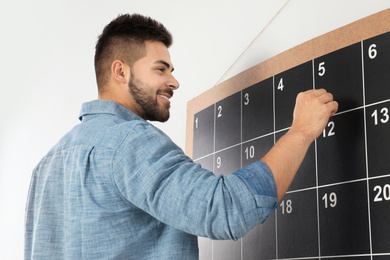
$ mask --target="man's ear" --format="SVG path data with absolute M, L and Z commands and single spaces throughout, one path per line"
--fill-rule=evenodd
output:
M 119 83 L 127 83 L 127 81 L 130 76 L 130 67 L 122 61 L 120 60 L 116 60 L 112 63 L 111 68 L 111 74 L 114 79 Z

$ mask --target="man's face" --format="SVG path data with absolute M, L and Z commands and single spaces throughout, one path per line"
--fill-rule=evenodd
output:
M 172 74 L 173 68 L 168 50 L 164 44 L 160 42 L 152 42 L 148 41 L 146 44 L 146 56 L 136 61 L 131 69 L 131 77 L 128 85 L 130 93 L 136 104 L 136 113 L 146 120 L 165 122 L 169 117 L 170 99 L 173 95 L 173 90 L 176 90 L 179 86 L 179 84 Z

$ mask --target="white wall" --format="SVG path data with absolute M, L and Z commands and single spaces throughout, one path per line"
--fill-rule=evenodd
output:
M 199 0 L 190 2 L 178 0 L 159 1 L 145 0 L 99 1 L 53 0 L 17 0 L 0 2 L 0 58 L 0 89 L 0 259 L 23 259 L 23 228 L 25 203 L 32 169 L 52 145 L 69 129 L 78 122 L 77 118 L 81 103 L 97 98 L 93 66 L 94 44 L 103 27 L 120 13 L 137 12 L 150 16 L 164 23 L 174 36 L 174 44 L 170 50 L 175 69 L 175 75 L 182 85 L 172 99 L 171 121 L 158 125 L 184 150 L 186 103 L 215 84 L 283 5 L 288 2 L 283 10 L 224 79 L 228 78 L 279 53 L 317 36 L 374 13 L 390 7 L 389 0 L 289 0 L 263 0 L 221 1 Z

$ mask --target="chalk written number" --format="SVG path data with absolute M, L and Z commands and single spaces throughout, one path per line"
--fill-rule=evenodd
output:
M 325 72 L 325 66 L 324 68 L 325 62 L 321 62 L 320 64 L 319 62 L 319 67 L 318 72 L 319 70 L 318 75 L 320 76 L 324 76 Z
M 218 106 L 218 112 L 217 117 L 222 117 L 222 106 Z
M 324 202 L 324 204 L 325 208 L 329 208 L 327 207 L 329 206 L 333 208 L 336 207 L 337 203 L 337 197 L 336 193 L 333 192 L 328 195 L 326 192 L 325 194 L 322 198 L 322 199 Z
M 217 165 L 216 165 L 218 169 L 221 168 L 222 164 L 222 160 L 221 157 L 218 157 L 216 161 L 217 163 Z
M 378 116 L 378 110 L 376 109 L 371 115 L 374 119 L 374 124 L 377 125 L 378 125 L 379 121 L 384 124 L 388 122 L 389 120 L 389 113 L 388 108 L 385 107 L 381 109 L 380 112 L 381 115 Z
M 376 58 L 377 54 L 377 50 L 374 48 L 376 48 L 376 44 L 372 44 L 372 46 L 371 44 L 368 50 L 368 54 L 370 59 L 372 59 Z
M 336 124 L 332 121 L 330 121 L 327 126 L 328 127 L 324 129 L 323 131 L 323 135 L 324 139 L 325 137 L 334 136 L 335 134 L 335 129 L 334 131 L 335 125 Z
M 249 146 L 251 147 L 247 147 L 244 152 L 245 152 L 245 155 L 247 161 L 250 158 L 254 158 L 255 154 L 255 150 L 254 146 Z
M 292 207 L 292 202 L 291 200 L 287 200 L 285 203 L 284 199 L 280 204 L 281 209 L 282 213 L 283 214 L 287 213 L 288 214 L 292 213 L 293 208 Z
M 383 187 L 383 188 L 379 185 L 375 186 L 373 190 L 376 192 L 377 192 L 375 198 L 374 197 L 374 202 L 379 202 L 383 201 L 383 199 L 387 201 L 390 201 L 390 186 L 389 184 L 385 184 Z
M 283 78 L 281 78 L 278 85 L 277 89 L 281 91 L 283 91 L 284 87 L 283 80 Z
M 244 103 L 244 105 L 248 105 L 249 103 L 249 93 L 245 93 L 244 98 L 245 98 Z

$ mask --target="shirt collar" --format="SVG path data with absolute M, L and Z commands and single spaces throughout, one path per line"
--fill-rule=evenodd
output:
M 82 106 L 79 117 L 79 121 L 83 121 L 84 117 L 85 117 L 89 115 L 100 114 L 112 114 L 117 116 L 123 119 L 128 121 L 136 119 L 143 119 L 130 110 L 128 109 L 116 102 L 111 100 L 105 100 L 97 99 L 99 100 L 94 100 L 89 102 L 83 103 Z

